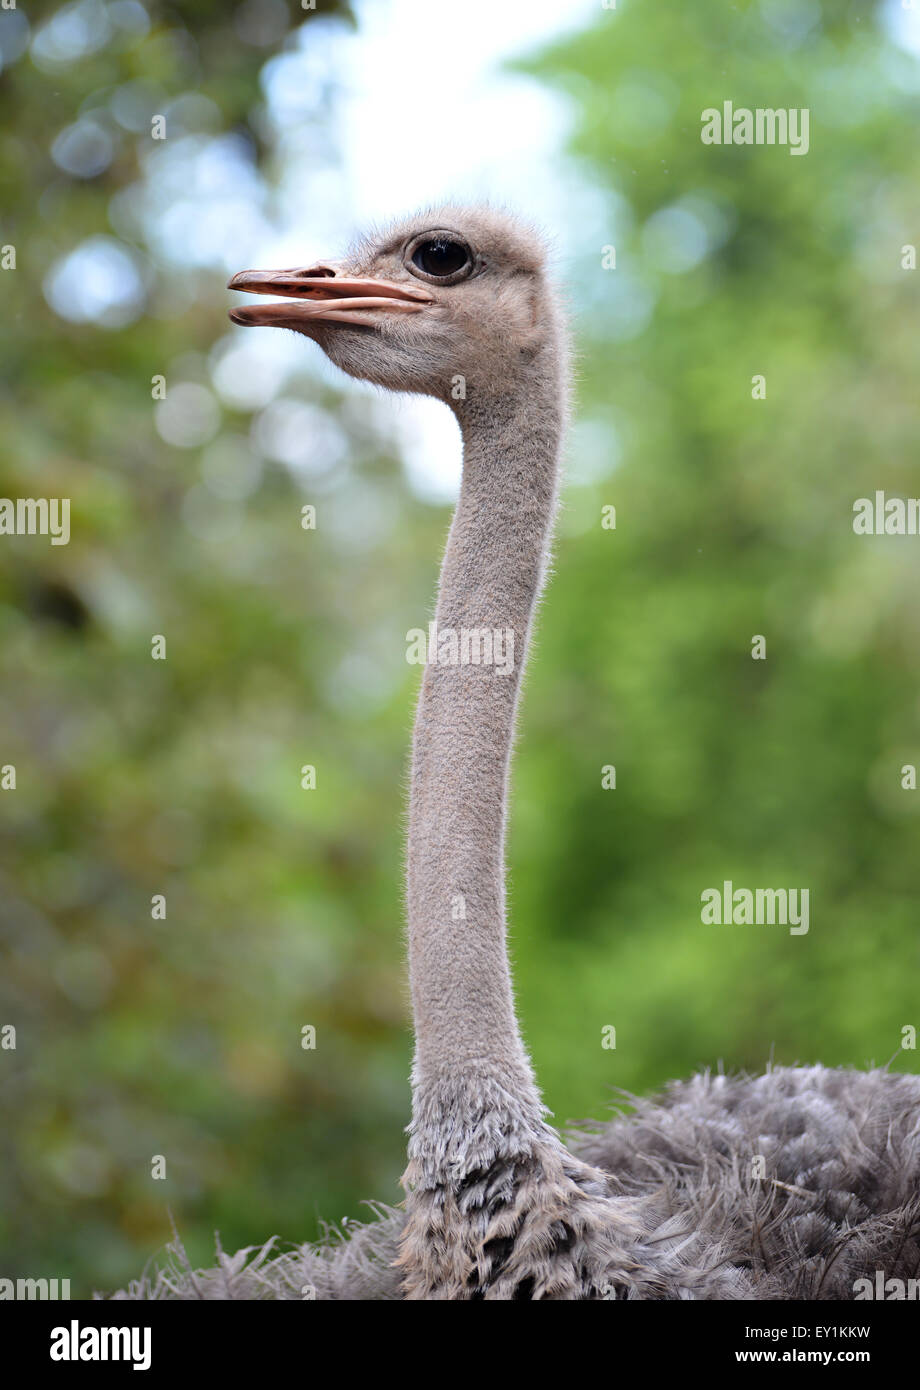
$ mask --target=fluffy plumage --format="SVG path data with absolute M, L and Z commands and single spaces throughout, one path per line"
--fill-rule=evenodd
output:
M 597 1191 L 584 1193 L 587 1216 L 598 1194 L 620 1209 L 619 1235 L 586 1246 L 571 1211 L 553 1209 L 568 1184 L 563 1149 L 552 1181 L 497 1166 L 466 1181 L 457 1195 L 437 1205 L 434 1234 L 450 1245 L 452 1224 L 466 1232 L 470 1216 L 482 1231 L 467 1298 L 529 1298 L 816 1300 L 852 1300 L 858 1278 L 920 1278 L 920 1078 L 877 1070 L 863 1072 L 816 1067 L 774 1069 L 754 1078 L 701 1074 L 670 1087 L 662 1098 L 631 1100 L 632 1113 L 569 1135 L 571 1152 L 597 1170 Z M 397 1261 L 406 1212 L 381 1206 L 372 1222 L 330 1235 L 327 1242 L 268 1259 L 266 1251 L 242 1251 L 205 1271 L 192 1271 L 177 1241 L 169 1267 L 132 1284 L 119 1298 L 240 1299 L 324 1299 L 402 1299 L 407 1293 Z

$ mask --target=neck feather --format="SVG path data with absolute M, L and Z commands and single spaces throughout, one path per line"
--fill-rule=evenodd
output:
M 409 962 L 416 1035 L 410 1155 L 416 1180 L 427 1186 L 526 1150 L 545 1129 L 540 1098 L 516 1020 L 506 942 L 504 844 L 509 767 L 519 690 L 535 606 L 542 588 L 555 509 L 563 410 L 557 370 L 543 356 L 513 392 L 468 405 L 460 421 L 465 444 L 462 486 L 442 567 L 436 613 L 439 663 L 429 649 L 418 705 L 413 746 L 408 863 Z M 467 656 L 489 652 L 482 632 L 492 637 L 492 663 L 463 662 L 465 632 Z

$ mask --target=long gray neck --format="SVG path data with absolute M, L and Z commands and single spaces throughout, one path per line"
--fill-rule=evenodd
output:
M 410 1152 L 416 1180 L 431 1186 L 527 1148 L 544 1129 L 543 1108 L 516 1020 L 506 945 L 504 843 L 509 766 L 519 689 L 534 609 L 543 582 L 555 506 L 563 411 L 555 363 L 543 361 L 510 394 L 469 403 L 460 420 L 464 444 L 463 480 L 441 571 L 436 617 L 441 663 L 426 665 L 418 704 L 413 747 L 408 860 L 409 961 L 416 1036 Z M 492 639 L 492 664 L 464 663 L 463 633 L 487 631 Z M 451 633 L 459 645 L 455 662 Z

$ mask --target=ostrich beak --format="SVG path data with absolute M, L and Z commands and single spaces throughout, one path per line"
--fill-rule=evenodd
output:
M 229 317 L 235 323 L 245 326 L 277 326 L 308 332 L 312 323 L 343 323 L 374 327 L 380 327 L 379 311 L 403 314 L 417 312 L 433 301 L 433 296 L 420 288 L 380 279 L 351 277 L 340 273 L 335 266 L 321 264 L 310 268 L 273 271 L 249 270 L 238 273 L 228 282 L 228 288 L 256 294 L 280 296 L 287 302 L 243 306 L 230 310 Z

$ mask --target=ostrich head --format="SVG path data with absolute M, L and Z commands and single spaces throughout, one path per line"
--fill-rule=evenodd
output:
M 275 302 L 234 308 L 229 317 L 240 326 L 277 326 L 300 332 L 316 341 L 334 364 L 353 376 L 392 390 L 428 394 L 446 402 L 461 417 L 470 388 L 481 398 L 521 388 L 533 366 L 557 339 L 557 315 L 544 273 L 545 252 L 535 231 L 498 211 L 446 206 L 429 210 L 364 239 L 343 260 L 283 271 L 250 270 L 234 275 L 229 288 L 278 297 Z

